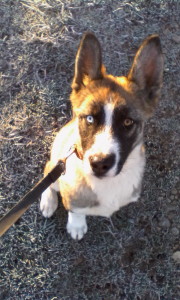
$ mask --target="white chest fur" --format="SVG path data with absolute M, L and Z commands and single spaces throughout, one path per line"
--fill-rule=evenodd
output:
M 121 171 L 117 176 L 111 177 L 106 177 L 102 179 L 98 179 L 97 177 L 90 175 L 84 175 L 83 170 L 83 164 L 79 160 L 76 162 L 77 158 L 75 156 L 67 162 L 67 170 L 65 175 L 61 177 L 60 184 L 60 190 L 66 186 L 67 189 L 71 189 L 72 193 L 72 200 L 74 196 L 75 198 L 80 197 L 81 204 L 78 208 L 78 205 L 71 205 L 71 210 L 77 213 L 81 213 L 87 215 L 96 215 L 109 217 L 110 216 L 121 207 L 131 202 L 137 201 L 139 196 L 142 178 L 145 162 L 145 157 L 144 152 L 142 149 L 142 145 L 137 145 L 131 153 L 128 158 Z M 93 201 L 93 196 L 96 201 L 96 205 L 90 205 L 89 200 Z M 72 171 L 72 162 L 73 166 L 74 171 Z M 85 205 L 87 200 L 87 206 Z M 78 168 L 78 171 L 75 169 Z

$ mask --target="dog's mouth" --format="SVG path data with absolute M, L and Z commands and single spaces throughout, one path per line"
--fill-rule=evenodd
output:
M 92 175 L 97 178 L 100 179 L 106 178 L 110 176 L 106 174 L 100 174 L 102 173 L 94 172 L 92 169 Z
M 109 178 L 114 176 L 111 176 L 107 174 L 103 175 L 99 174 L 96 173 L 96 175 L 93 171 L 92 175 L 97 178 L 100 179 Z

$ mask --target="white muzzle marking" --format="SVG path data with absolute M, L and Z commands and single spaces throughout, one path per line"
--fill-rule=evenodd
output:
M 113 154 L 115 155 L 115 163 L 113 166 L 105 175 L 111 177 L 111 176 L 115 176 L 117 168 L 117 165 L 119 161 L 120 157 L 120 146 L 118 141 L 113 137 L 112 132 L 113 132 L 112 127 L 113 110 L 114 108 L 113 104 L 109 103 L 107 104 L 106 104 L 104 108 L 105 116 L 105 122 L 103 130 L 99 132 L 95 135 L 94 143 L 91 148 L 87 150 L 84 156 L 84 169 L 86 174 L 94 175 L 94 173 L 92 169 L 89 161 L 89 157 L 92 156 L 102 156 L 104 157 Z

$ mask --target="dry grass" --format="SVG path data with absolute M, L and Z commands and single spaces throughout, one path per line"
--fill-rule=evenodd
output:
M 179 177 L 178 160 L 178 128 L 179 70 L 179 50 L 180 38 L 179 17 L 180 5 L 179 1 L 152 0 L 148 1 L 137 0 L 133 1 L 72 0 L 25 0 L 19 1 L 1 0 L 0 13 L 0 129 L 0 155 L 1 159 L 0 168 L 0 212 L 1 216 L 17 202 L 42 176 L 42 171 L 48 156 L 51 143 L 56 132 L 70 117 L 70 106 L 68 100 L 73 71 L 75 53 L 82 33 L 87 30 L 95 32 L 103 46 L 104 61 L 109 72 L 115 75 L 126 74 L 138 45 L 147 35 L 155 32 L 160 34 L 165 58 L 164 84 L 161 102 L 155 116 L 148 122 L 145 135 L 145 143 L 147 147 L 147 165 L 142 196 L 139 203 L 129 205 L 114 215 L 111 220 L 103 218 L 89 218 L 89 232 L 81 242 L 74 242 L 67 234 L 65 228 L 67 214 L 61 204 L 59 209 L 53 218 L 46 220 L 40 215 L 38 203 L 34 204 L 6 234 L 0 241 L 0 299 L 35 299 L 63 299 L 78 300 L 82 299 L 155 300 L 176 300 L 180 299 L 178 272 L 178 263 L 171 257 L 179 248 L 179 234 L 180 230 L 179 213 L 179 191 L 177 186 Z

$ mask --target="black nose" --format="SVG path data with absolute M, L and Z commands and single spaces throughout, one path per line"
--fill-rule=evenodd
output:
M 111 155 L 105 155 L 107 156 L 101 155 L 93 155 L 89 157 L 90 164 L 92 169 L 95 174 L 95 175 L 100 177 L 106 174 L 113 166 L 115 162 L 115 155 L 113 154 L 109 154 Z

